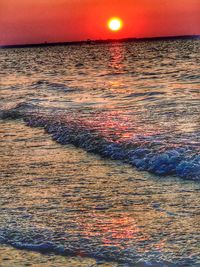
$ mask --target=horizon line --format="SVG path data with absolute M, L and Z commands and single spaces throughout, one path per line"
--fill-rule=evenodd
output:
M 193 34 L 189 35 L 182 35 L 162 36 L 142 37 L 133 37 L 114 39 L 97 39 L 95 40 L 89 39 L 77 41 L 68 41 L 48 42 L 46 41 L 42 43 L 32 43 L 18 44 L 0 45 L 0 48 L 19 48 L 47 46 L 62 46 L 67 45 L 96 44 L 102 43 L 125 42 L 144 41 L 162 40 L 166 40 L 170 39 L 174 40 L 181 39 L 198 39 L 200 38 L 200 34 Z

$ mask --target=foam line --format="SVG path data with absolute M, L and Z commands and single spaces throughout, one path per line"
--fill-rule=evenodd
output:
M 38 108 L 39 107 L 25 103 L 21 103 L 16 108 L 0 112 L 0 118 L 5 119 L 13 119 L 22 118 L 25 122 L 27 126 L 34 127 L 40 127 L 44 128 L 46 132 L 50 134 L 55 141 L 63 145 L 72 144 L 77 147 L 83 148 L 86 151 L 98 154 L 103 157 L 115 160 L 121 160 L 132 165 L 139 170 L 151 172 L 156 175 L 164 176 L 169 175 L 175 175 L 185 179 L 200 180 L 200 154 L 194 150 L 192 146 L 182 146 L 172 147 L 165 143 L 165 136 L 161 136 L 159 141 L 157 140 L 157 136 L 139 137 L 141 138 L 136 137 L 132 141 L 132 143 L 124 141 L 120 142 L 110 139 L 109 136 L 98 130 L 98 127 L 75 115 L 67 114 L 62 111 Z

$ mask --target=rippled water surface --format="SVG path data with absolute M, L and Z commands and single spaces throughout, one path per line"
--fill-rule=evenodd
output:
M 0 50 L 1 67 L 0 94 L 0 198 L 1 205 L 0 224 L 0 242 L 18 248 L 64 255 L 87 257 L 106 262 L 110 261 L 112 266 L 119 264 L 123 266 L 162 266 L 200 266 L 199 236 L 200 228 L 199 202 L 200 198 L 200 131 L 199 127 L 200 83 L 200 40 L 179 40 L 172 41 L 140 42 L 74 46 L 66 46 Z

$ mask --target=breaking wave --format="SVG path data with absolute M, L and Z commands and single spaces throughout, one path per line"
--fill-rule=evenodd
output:
M 54 255 L 87 257 L 96 259 L 97 261 L 116 262 L 120 264 L 125 264 L 128 266 L 143 267 L 151 266 L 154 267 L 173 267 L 190 266 L 187 264 L 194 264 L 195 267 L 195 259 L 188 258 L 184 258 L 180 260 L 176 260 L 176 263 L 173 263 L 173 254 L 168 256 L 171 260 L 160 259 L 160 254 L 157 252 L 146 252 L 145 255 L 132 248 L 124 248 L 124 249 L 114 245 L 101 245 L 97 246 L 95 240 L 88 238 L 80 236 L 73 240 L 68 240 L 68 233 L 53 232 L 53 231 L 45 229 L 31 228 L 27 230 L 15 229 L 4 228 L 0 228 L 0 243 L 10 245 L 15 248 L 29 251 L 33 251 L 43 253 L 54 253 Z
M 147 171 L 160 176 L 175 175 L 185 179 L 200 180 L 200 156 L 198 139 L 195 143 L 195 140 L 190 141 L 189 137 L 183 136 L 184 142 L 181 142 L 179 137 L 174 136 L 170 138 L 163 133 L 147 135 L 135 135 L 130 139 L 117 138 L 113 133 L 113 126 L 116 130 L 117 124 L 109 127 L 105 123 L 105 118 L 101 116 L 101 122 L 93 120 L 88 120 L 80 116 L 80 114 L 61 111 L 54 109 L 43 109 L 27 103 L 22 103 L 13 109 L 0 112 L 1 119 L 13 119 L 22 118 L 25 122 L 27 126 L 34 127 L 40 127 L 44 128 L 46 132 L 50 134 L 55 141 L 63 145 L 72 144 L 89 152 L 97 154 L 105 158 L 109 158 L 115 160 L 121 160 L 133 166 L 142 171 Z

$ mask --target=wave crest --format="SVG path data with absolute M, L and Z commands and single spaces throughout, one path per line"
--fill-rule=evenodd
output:
M 14 109 L 0 112 L 0 117 L 3 119 L 9 119 L 23 118 L 26 124 L 31 127 L 43 127 L 47 133 L 51 134 L 52 138 L 57 142 L 64 145 L 69 144 L 85 149 L 86 151 L 98 154 L 103 157 L 106 157 L 115 160 L 121 160 L 143 171 L 147 171 L 160 176 L 173 175 L 192 180 L 200 180 L 200 155 L 193 147 L 186 145 L 173 146 L 165 143 L 165 138 L 161 134 L 158 141 L 158 135 L 144 136 L 136 136 L 131 141 L 123 140 L 117 140 L 110 138 L 106 131 L 102 131 L 97 125 L 80 118 L 75 114 L 66 113 L 62 111 L 38 108 L 39 107 L 26 103 L 18 104 Z

